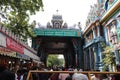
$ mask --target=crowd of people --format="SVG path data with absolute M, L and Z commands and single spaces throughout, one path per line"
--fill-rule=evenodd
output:
M 31 69 L 28 69 L 24 67 L 23 68 L 19 68 L 19 66 L 15 66 L 17 67 L 11 70 L 9 70 L 6 66 L 0 65 L 0 80 L 27 80 L 28 72 L 29 70 L 33 70 L 46 71 L 50 71 L 50 73 L 40 73 L 36 72 L 32 73 L 32 77 L 28 79 L 31 80 L 89 80 L 89 78 L 88 74 L 79 73 L 77 72 L 82 72 L 81 68 L 79 71 L 77 68 L 68 67 L 70 68 L 67 69 L 63 67 L 57 67 L 49 68 L 45 68 L 45 66 L 43 65 L 40 67 L 32 66 Z M 120 80 L 120 74 L 91 74 L 91 80 Z M 117 64 L 116 68 L 119 73 L 120 71 L 120 64 Z M 53 72 L 52 74 L 52 71 L 60 71 L 60 73 L 55 73 Z M 72 71 L 75 73 L 64 72 L 65 71 Z M 62 70 L 63 72 L 61 72 Z

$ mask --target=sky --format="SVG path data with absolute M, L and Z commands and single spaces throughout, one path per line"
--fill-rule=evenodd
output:
M 90 5 L 95 5 L 93 4 L 97 3 L 97 0 L 43 0 L 44 10 L 45 11 L 40 11 L 36 13 L 37 14 L 30 17 L 30 22 L 34 21 L 32 20 L 37 20 L 35 21 L 40 23 L 40 24 L 45 26 L 47 23 L 47 22 L 51 22 L 51 21 L 53 14 L 57 14 L 57 11 L 55 10 L 58 10 L 58 14 L 61 14 L 64 22 L 65 22 L 69 25 L 67 26 L 74 26 L 72 25 L 79 23 L 77 22 L 81 22 L 82 28 L 84 28 L 88 13 L 90 10 Z

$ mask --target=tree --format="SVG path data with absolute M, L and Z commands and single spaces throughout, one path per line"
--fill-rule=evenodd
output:
M 112 52 L 113 50 L 114 49 L 109 46 L 107 46 L 104 48 L 105 52 L 103 53 L 105 56 L 103 60 L 104 70 L 108 69 L 109 65 L 111 66 L 111 70 L 112 69 L 115 68 L 116 64 L 115 58 L 115 54 Z M 116 69 L 114 69 L 114 70 L 115 70 Z
M 35 11 L 43 10 L 43 5 L 42 0 L 0 0 L 0 14 L 2 17 L 3 18 L 6 20 L 3 22 L 4 26 L 5 27 L 9 28 L 14 34 L 18 34 L 20 36 L 25 40 L 29 37 L 33 37 L 33 33 L 32 31 L 35 25 L 32 23 L 33 24 L 29 24 L 29 16 L 34 14 L 37 12 Z
M 52 66 L 56 65 L 59 66 L 63 66 L 63 59 L 59 59 L 58 56 L 58 55 L 49 55 L 47 62 L 47 66 Z

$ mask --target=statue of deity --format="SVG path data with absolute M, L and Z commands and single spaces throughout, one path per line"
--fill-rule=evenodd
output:
M 114 20 L 113 19 L 111 28 L 110 33 L 110 41 L 113 43 L 111 44 L 116 44 L 117 43 L 117 39 L 116 28 L 116 20 Z

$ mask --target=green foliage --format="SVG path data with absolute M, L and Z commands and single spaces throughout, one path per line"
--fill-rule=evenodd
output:
M 63 61 L 63 59 L 59 59 L 58 56 L 59 55 L 49 55 L 48 58 L 47 62 L 47 66 L 55 66 L 53 65 L 57 66 L 56 65 L 58 66 L 62 66 L 63 64 L 64 59 Z
M 104 57 L 103 61 L 104 69 L 103 70 L 109 69 L 108 68 L 109 65 L 112 67 L 116 65 L 115 58 L 115 56 L 113 52 L 112 53 L 113 50 L 114 49 L 109 46 L 107 46 L 104 48 L 105 52 L 103 53 L 105 57 Z
M 33 33 L 32 31 L 35 25 L 31 24 L 29 24 L 29 16 L 34 14 L 37 12 L 35 11 L 43 10 L 43 5 L 42 0 L 0 0 L 0 9 L 1 13 L 0 14 L 2 17 L 3 18 L 5 19 L 4 23 L 3 23 L 5 27 L 9 28 L 10 30 L 16 34 L 17 34 L 26 40 L 28 37 L 33 37 Z

